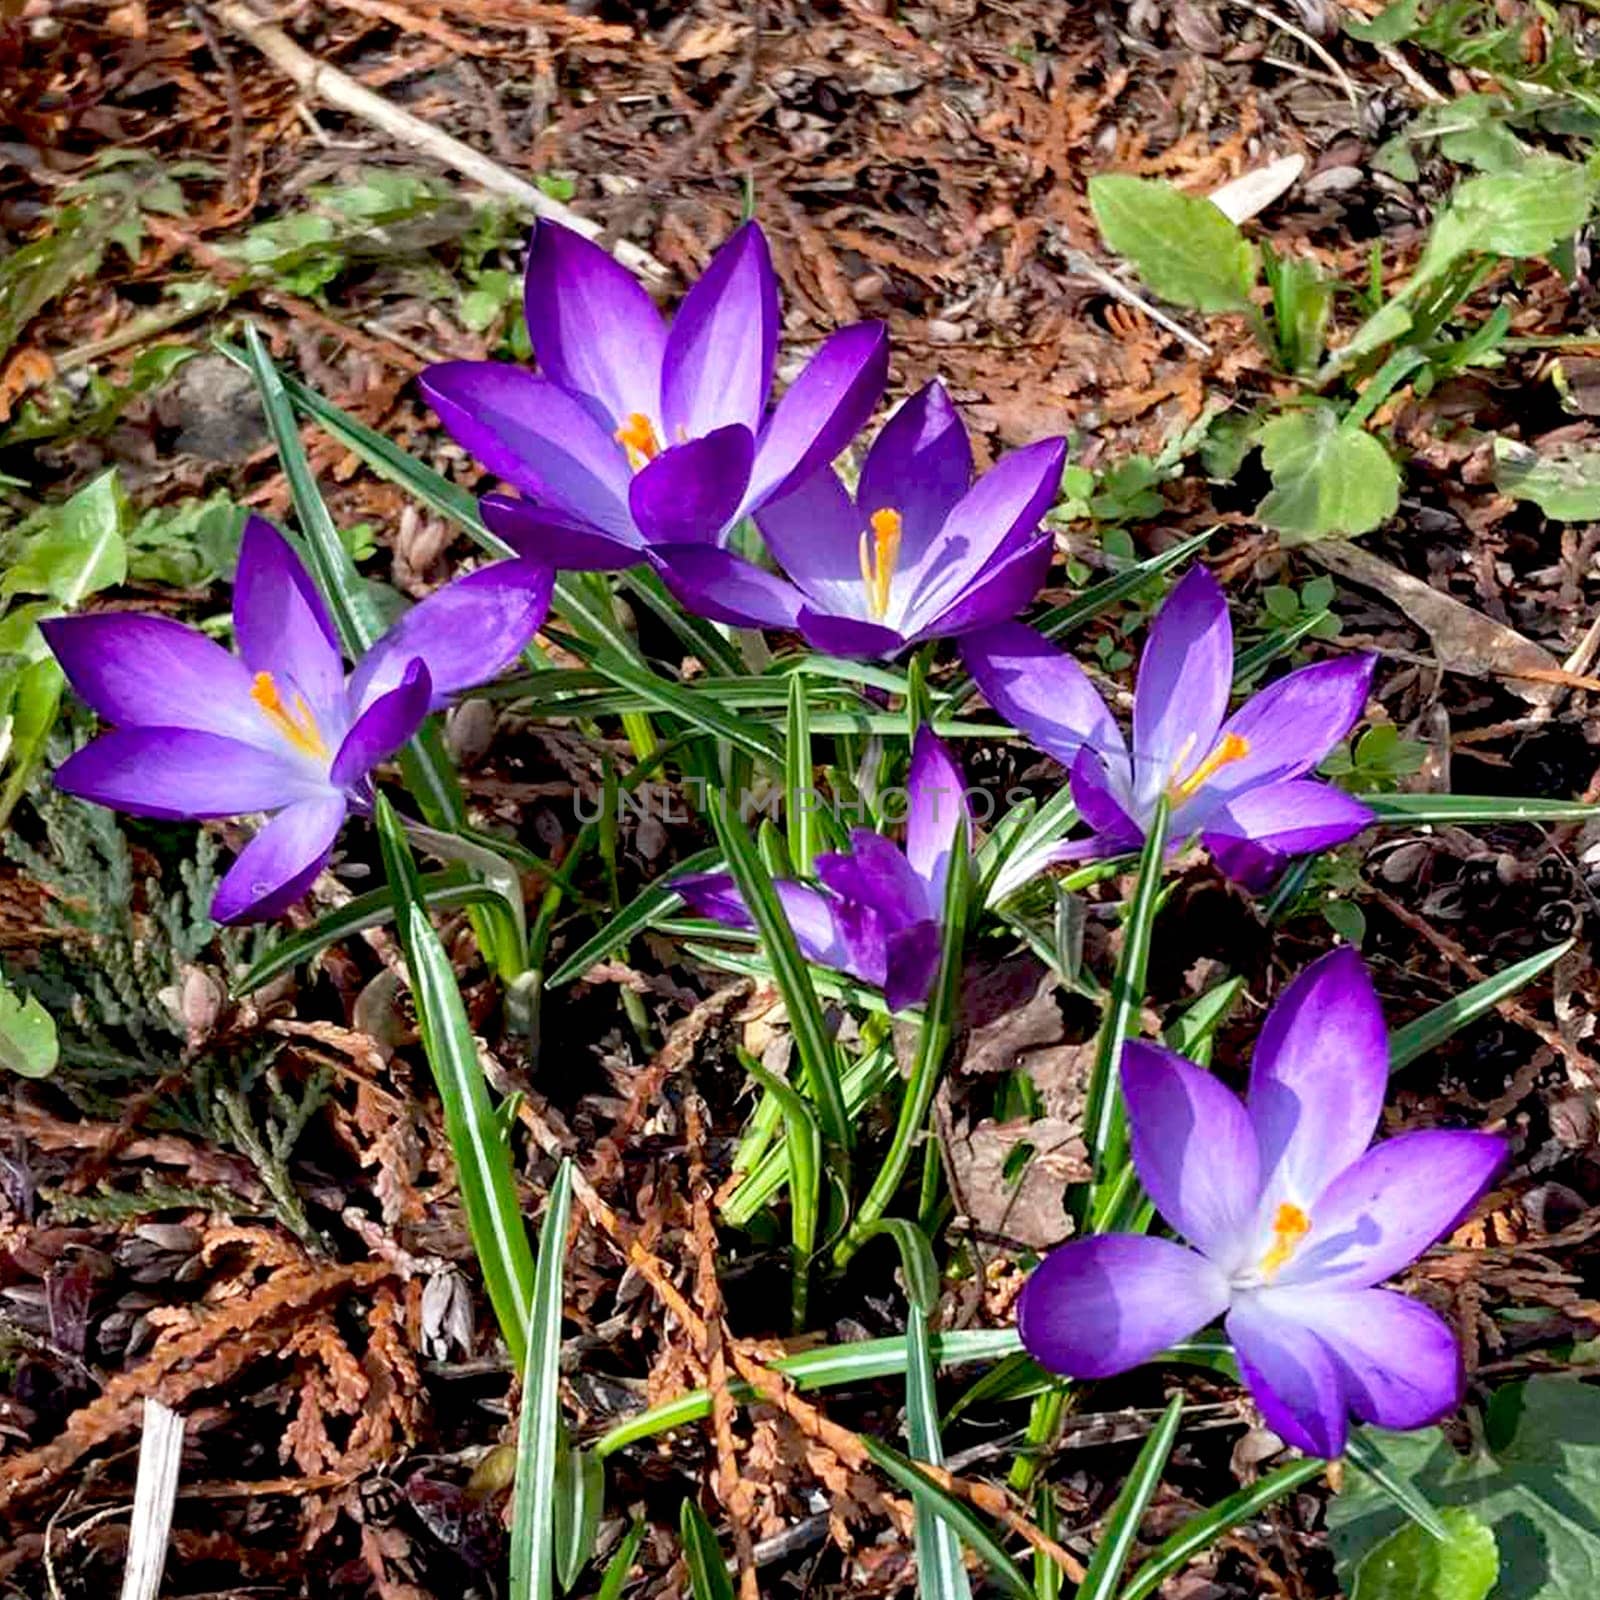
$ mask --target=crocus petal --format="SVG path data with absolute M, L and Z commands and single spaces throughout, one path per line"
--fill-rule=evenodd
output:
M 271 819 L 243 849 L 217 888 L 210 911 L 214 920 L 225 924 L 275 919 L 303 896 L 326 864 L 348 808 L 342 796 L 326 795 L 300 800 Z
M 542 220 L 535 226 L 523 286 L 529 338 L 543 373 L 564 387 L 596 398 L 615 428 L 634 412 L 654 421 L 660 414 L 662 362 L 666 344 L 666 325 L 645 288 L 604 249 L 569 228 Z
M 1387 1087 L 1389 1051 L 1385 1020 L 1369 974 L 1354 950 L 1338 949 L 1313 962 L 1288 985 L 1265 1018 L 1252 1058 L 1247 1104 L 1259 1148 L 1263 1190 L 1274 1203 L 1285 1198 L 1307 1209 L 1335 1177 L 1363 1156 L 1377 1128 Z
M 719 873 L 696 873 L 683 875 L 672 880 L 670 886 L 696 914 L 735 928 L 749 928 L 753 922 L 731 875 Z
M 1447 1323 L 1428 1307 L 1404 1295 L 1386 1290 L 1327 1291 L 1304 1289 L 1260 1290 L 1259 1298 L 1280 1315 L 1296 1320 L 1315 1331 L 1339 1365 L 1350 1408 L 1361 1419 L 1395 1430 L 1422 1428 L 1457 1408 L 1464 1390 L 1464 1369 L 1457 1338 Z
M 1065 440 L 1048 438 L 1006 455 L 973 485 L 947 516 L 940 532 L 914 564 L 902 557 L 899 580 L 911 590 L 904 604 L 907 615 L 933 616 L 949 608 L 998 557 L 1031 538 L 1058 493 L 1065 452 Z
M 1136 680 L 1133 726 L 1135 789 L 1141 808 L 1153 804 L 1162 791 L 1208 759 L 1215 746 L 1228 702 L 1233 669 L 1232 630 L 1223 591 L 1205 567 L 1193 567 L 1164 602 L 1151 624 Z
M 892 1013 L 921 1002 L 927 998 L 938 970 L 941 952 L 941 936 L 939 924 L 931 920 L 925 920 L 892 932 L 886 940 L 883 986 L 885 1002 Z
M 1108 1234 L 1070 1242 L 1047 1255 L 1025 1284 L 1018 1307 L 1019 1334 L 1027 1351 L 1050 1371 L 1081 1379 L 1106 1377 L 1133 1368 L 1207 1325 L 1227 1308 L 1229 1292 L 1226 1280 L 1207 1259 L 1170 1241 L 1146 1236 Z
M 884 508 L 896 511 L 902 519 L 901 568 L 914 572 L 972 481 L 973 459 L 966 429 L 944 386 L 935 380 L 909 398 L 880 430 L 863 463 L 856 498 L 863 526 L 872 513 Z
M 892 936 L 878 907 L 855 900 L 830 899 L 826 901 L 838 936 L 838 955 L 826 963 L 868 985 L 884 987 L 888 980 L 889 948 Z
M 496 562 L 443 585 L 404 614 L 365 655 L 350 679 L 350 701 L 363 707 L 401 682 L 414 660 L 424 662 L 433 692 L 433 708 L 444 706 L 454 694 L 494 678 L 515 660 L 547 617 L 555 577 L 552 568 L 523 561 Z
M 828 338 L 788 388 L 760 435 L 746 503 L 747 508 L 786 492 L 831 463 L 867 422 L 883 389 L 888 369 L 888 334 L 880 323 L 861 323 L 842 328 Z
M 1045 535 L 1002 557 L 974 579 L 972 585 L 945 610 L 930 620 L 908 613 L 903 622 L 917 641 L 932 638 L 954 637 L 1010 620 L 1029 604 L 1046 582 L 1054 553 L 1054 536 Z
M 905 638 L 896 630 L 873 622 L 863 621 L 847 616 L 830 615 L 808 605 L 800 609 L 795 623 L 802 635 L 812 647 L 822 653 L 841 657 L 869 659 L 894 655 L 905 646 Z
M 835 904 L 826 896 L 807 886 L 780 879 L 774 886 L 778 899 L 802 952 L 816 964 L 847 972 L 854 970 L 852 945 L 836 914 Z
M 812 602 L 818 612 L 865 619 L 868 614 L 861 565 L 862 522 L 852 501 L 832 469 L 816 472 L 793 489 L 763 505 L 754 516 L 771 556 Z
M 330 769 L 330 781 L 338 788 L 347 789 L 359 782 L 375 767 L 395 753 L 411 738 L 427 715 L 433 695 L 428 666 L 423 660 L 415 659 L 406 664 L 397 685 L 386 692 L 370 693 L 365 707 L 343 741 Z
M 262 518 L 250 517 L 244 529 L 233 589 L 233 620 L 239 654 L 250 673 L 271 672 L 287 701 L 291 687 L 303 696 L 320 721 L 343 707 L 344 667 L 333 624 L 311 578 L 282 535 Z
M 1127 1105 L 1134 1163 L 1140 1180 L 1161 1216 L 1225 1272 L 1236 1271 L 1250 1245 L 1259 1199 L 1259 1169 L 1255 1131 L 1239 1099 L 1214 1077 L 1164 1047 L 1136 1040 L 1124 1046 L 1121 1062 L 1121 1081 Z
M 1382 1142 L 1342 1173 L 1308 1208 L 1312 1228 L 1276 1280 L 1277 1285 L 1370 1287 L 1400 1272 L 1469 1213 L 1503 1166 L 1508 1151 L 1503 1139 L 1482 1133 L 1451 1130 L 1421 1130 Z
M 1347 1440 L 1349 1400 L 1338 1363 L 1316 1332 L 1296 1319 L 1275 1312 L 1266 1293 L 1240 1295 L 1227 1316 L 1226 1329 L 1234 1346 L 1242 1374 L 1269 1427 L 1291 1445 L 1311 1455 L 1332 1460 L 1342 1454 Z
M 39 626 L 74 690 L 98 715 L 119 726 L 185 726 L 275 748 L 281 737 L 266 721 L 250 696 L 252 676 L 243 663 L 204 634 L 165 618 L 132 614 L 103 613 L 43 620 Z
M 1074 803 L 1081 817 L 1094 831 L 1103 846 L 1097 853 L 1103 854 L 1138 849 L 1144 840 L 1144 831 L 1129 813 L 1109 765 L 1096 750 L 1085 743 L 1079 750 L 1071 768 L 1070 785 Z
M 1372 825 L 1372 810 L 1358 799 L 1317 780 L 1299 778 L 1242 791 L 1217 804 L 1208 804 L 1205 789 L 1178 814 L 1183 817 L 1204 804 L 1203 820 L 1196 818 L 1215 860 L 1227 875 L 1254 888 L 1289 856 L 1313 853 L 1342 844 Z
M 419 388 L 453 438 L 489 471 L 551 507 L 566 521 L 628 543 L 638 543 L 628 503 L 630 476 L 626 453 L 584 399 L 511 363 L 456 361 L 430 366 L 418 380 Z
M 754 448 L 753 434 L 743 425 L 729 425 L 665 450 L 635 474 L 628 497 L 634 520 L 647 543 L 717 542 L 740 508 L 749 480 Z
M 719 249 L 702 276 L 688 291 L 675 316 L 667 339 L 663 376 L 663 419 L 668 440 L 692 439 L 729 424 L 740 424 L 754 435 L 760 428 L 773 375 L 779 331 L 779 290 L 764 236 L 756 223 L 746 223 Z
M 908 775 L 908 799 L 905 853 L 910 867 L 927 886 L 929 909 L 936 918 L 942 913 L 951 852 L 958 829 L 966 835 L 970 848 L 971 822 L 964 777 L 946 746 L 925 723 L 916 733 Z
M 626 539 L 611 537 L 574 524 L 559 514 L 532 501 L 490 493 L 478 502 L 485 525 L 523 558 L 559 570 L 616 570 L 637 564 L 642 554 L 637 534 L 630 526 Z
M 1004 623 L 965 635 L 961 642 L 962 661 L 994 711 L 1069 769 L 1085 744 L 1109 756 L 1126 756 L 1126 743 L 1109 709 L 1077 661 L 1030 628 L 1018 623 Z
M 836 915 L 836 905 L 818 890 L 782 879 L 773 886 L 802 952 L 813 962 L 841 971 L 853 971 L 854 950 Z M 672 887 L 696 913 L 727 926 L 744 929 L 755 926 L 732 876 L 724 874 L 687 874 L 672 881 Z
M 887 929 L 899 928 L 939 913 L 939 907 L 930 903 L 927 884 L 913 869 L 903 852 L 888 839 L 867 829 L 851 830 L 849 852 L 825 852 L 816 857 L 815 868 L 818 879 L 837 895 L 873 908 Z
M 1244 790 L 1299 777 L 1313 769 L 1363 715 L 1377 657 L 1366 653 L 1318 663 L 1293 671 L 1250 698 L 1227 722 L 1222 730 L 1247 740 L 1248 753 L 1222 767 L 1207 781 L 1202 792 L 1227 798 Z
M 802 597 L 793 585 L 720 546 L 699 542 L 652 546 L 651 559 L 666 584 L 691 613 L 736 626 L 794 628 Z
M 62 791 L 133 815 L 169 820 L 236 816 L 275 809 L 321 791 L 301 761 L 213 733 L 166 727 L 125 728 L 104 734 L 63 762 L 53 779 Z

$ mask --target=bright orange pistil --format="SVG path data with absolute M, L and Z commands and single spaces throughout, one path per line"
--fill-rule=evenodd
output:
M 315 759 L 326 760 L 329 754 L 312 713 L 303 696 L 296 691 L 292 705 L 287 705 L 271 672 L 262 671 L 255 674 L 250 696 L 275 729 L 298 751 Z
M 638 471 L 656 457 L 660 449 L 655 429 L 650 419 L 642 413 L 635 412 L 628 415 L 622 425 L 614 432 L 614 438 L 625 447 L 632 470 Z
M 1223 736 L 1211 753 L 1187 777 L 1171 786 L 1170 793 L 1174 803 L 1189 800 L 1218 771 L 1250 754 L 1251 745 L 1247 739 L 1235 733 L 1229 732 Z
M 859 554 L 861 575 L 867 591 L 869 608 L 873 617 L 880 620 L 887 614 L 890 604 L 891 588 L 898 560 L 902 536 L 902 519 L 899 512 L 889 508 L 882 508 L 872 513 L 869 519 L 872 531 L 871 542 L 864 531 L 860 537 Z
M 1278 1205 L 1272 1227 L 1272 1243 L 1259 1264 L 1259 1273 L 1269 1282 L 1291 1258 L 1300 1241 L 1311 1231 L 1312 1224 L 1305 1212 L 1291 1202 Z

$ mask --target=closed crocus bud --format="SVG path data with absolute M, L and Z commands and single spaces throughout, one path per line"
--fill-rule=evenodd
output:
M 925 1000 L 937 972 L 946 884 L 952 852 L 958 833 L 970 840 L 971 822 L 962 775 L 943 743 L 924 725 L 914 743 L 907 787 L 908 801 L 904 849 L 869 829 L 852 830 L 850 851 L 823 853 L 816 858 L 817 886 L 779 880 L 774 886 L 801 950 L 810 960 L 881 988 L 891 1011 Z M 731 875 L 693 874 L 677 878 L 672 885 L 696 913 L 743 929 L 754 924 Z

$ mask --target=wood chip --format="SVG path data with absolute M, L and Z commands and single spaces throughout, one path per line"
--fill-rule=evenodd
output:
M 1296 154 L 1277 159 L 1226 183 L 1211 192 L 1208 197 L 1236 225 L 1257 215 L 1285 194 L 1299 178 L 1306 165 L 1305 155 Z

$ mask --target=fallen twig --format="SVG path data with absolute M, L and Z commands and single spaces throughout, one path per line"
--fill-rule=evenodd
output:
M 1134 307 L 1201 355 L 1208 357 L 1213 354 L 1211 346 L 1078 250 L 1068 248 L 1066 255 L 1068 269 L 1074 275 L 1088 279 L 1116 298 Z
M 262 19 L 244 0 L 211 0 L 210 9 L 220 22 L 254 46 L 293 81 L 306 97 L 317 97 L 380 128 L 395 139 L 457 171 L 492 192 L 503 195 L 535 213 L 595 239 L 603 231 L 599 224 L 583 217 L 485 155 L 370 90 L 343 71 L 309 55 L 281 29 Z M 666 286 L 672 274 L 648 250 L 619 239 L 609 246 L 615 258 L 651 286 Z

